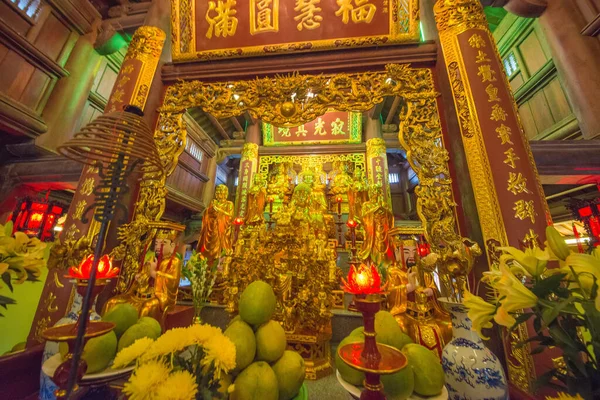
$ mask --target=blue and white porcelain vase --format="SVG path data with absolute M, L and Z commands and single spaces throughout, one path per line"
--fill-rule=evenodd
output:
M 453 302 L 447 298 L 437 299 L 451 315 L 453 338 L 443 349 L 442 358 L 442 364 L 446 380 L 446 387 L 448 391 L 450 400 L 501 400 L 508 399 L 508 387 L 503 368 L 497 357 L 486 348 L 482 340 L 476 332 L 471 330 L 472 322 L 467 314 L 467 308 L 462 304 Z
M 76 322 L 78 319 L 81 311 L 83 300 L 82 296 L 75 291 L 73 301 L 70 309 L 66 316 L 60 319 L 54 326 L 64 325 Z M 39 400 L 54 400 L 57 398 L 54 394 L 57 388 L 57 386 L 48 375 L 46 375 L 42 370 L 40 373 L 40 383 Z M 59 346 L 57 342 L 46 341 L 42 360 L 42 364 L 51 357 L 59 352 Z M 90 312 L 90 321 L 100 320 L 101 317 L 95 312 L 95 303 Z

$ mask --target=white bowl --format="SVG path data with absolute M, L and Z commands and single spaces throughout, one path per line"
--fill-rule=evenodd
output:
M 125 376 L 131 372 L 134 368 L 134 366 L 130 366 L 122 369 L 112 369 L 110 366 L 102 371 L 91 374 L 87 374 L 82 377 L 80 384 L 82 385 L 113 381 Z M 47 376 L 52 377 L 59 365 L 63 362 L 61 354 L 57 353 L 45 361 L 42 366 L 42 370 Z

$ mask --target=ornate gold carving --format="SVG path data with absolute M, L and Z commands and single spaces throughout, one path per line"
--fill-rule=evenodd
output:
M 131 59 L 136 59 L 142 61 L 147 61 L 148 58 L 158 58 L 160 57 L 166 36 L 165 32 L 158 28 L 153 26 L 141 26 L 135 31 L 128 48 L 124 61 Z
M 488 29 L 488 23 L 483 12 L 483 7 L 479 1 L 467 0 L 439 0 L 434 6 L 436 23 L 439 31 L 444 31 L 453 28 L 459 28 L 463 30 L 474 28 Z
M 461 129 L 463 135 L 467 137 L 472 137 L 475 133 L 472 121 L 472 117 L 469 108 L 469 106 L 464 87 L 459 67 L 457 62 L 452 62 L 447 67 L 448 72 L 454 94 L 454 100 Z
M 386 154 L 386 147 L 385 140 L 381 138 L 374 138 L 367 140 L 366 144 L 367 150 L 367 157 L 368 159 Z
M 244 143 L 243 150 L 242 148 L 241 158 L 243 159 L 256 160 L 258 157 L 258 144 L 252 143 Z

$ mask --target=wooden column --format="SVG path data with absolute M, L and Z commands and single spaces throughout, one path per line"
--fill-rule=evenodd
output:
M 389 174 L 385 141 L 382 137 L 382 124 L 380 118 L 367 118 L 365 128 L 366 150 L 366 157 L 367 177 L 369 184 L 377 184 L 382 186 L 384 193 L 384 197 L 387 201 L 391 210 L 392 204 L 391 197 L 391 193 L 389 185 Z
M 236 216 L 244 217 L 246 213 L 247 199 L 247 194 L 253 182 L 253 178 L 258 169 L 258 148 L 260 141 L 261 130 L 259 122 L 248 126 L 246 134 L 246 141 L 242 149 L 241 158 L 239 169 L 238 182 L 236 197 Z
M 481 224 L 487 258 L 490 264 L 498 262 L 498 247 L 507 245 L 518 247 L 524 242 L 544 241 L 544 234 L 549 214 L 527 139 L 520 124 L 516 108 L 501 61 L 479 0 L 439 0 L 434 9 L 447 71 L 450 80 L 469 171 L 473 186 L 477 210 Z M 532 359 L 527 349 L 516 349 L 515 343 L 528 335 L 525 327 L 521 327 L 507 338 L 505 348 L 509 380 L 525 392 L 532 392 L 532 382 L 536 375 Z
M 151 26 L 142 26 L 136 30 L 109 99 L 105 112 L 121 110 L 128 104 L 144 109 L 148 95 L 161 54 L 166 35 L 161 29 Z M 63 231 L 60 237 L 61 242 L 56 249 L 61 249 L 66 252 L 73 248 L 78 241 L 85 240 L 90 247 L 98 233 L 99 225 L 93 218 L 92 208 L 83 214 L 94 201 L 93 190 L 99 179 L 97 172 L 94 168 L 86 166 L 80 178 L 78 186 L 69 209 Z M 28 346 L 42 341 L 41 334 L 45 328 L 51 326 L 64 315 L 68 307 L 72 293 L 71 284 L 64 278 L 66 265 L 60 265 L 55 269 L 50 271 L 41 298 L 45 299 L 39 304 L 28 339 Z M 115 232 L 119 222 L 127 222 L 129 215 L 118 215 L 111 224 L 109 231 Z M 53 265 L 57 259 L 54 252 L 48 264 Z M 135 185 L 129 189 L 135 193 Z M 111 250 L 105 247 L 105 252 Z

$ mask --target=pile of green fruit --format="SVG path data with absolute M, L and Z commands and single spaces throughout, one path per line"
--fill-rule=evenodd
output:
M 269 400 L 289 400 L 294 398 L 298 393 L 304 381 L 305 375 L 305 366 L 303 358 L 296 352 L 287 350 L 286 334 L 280 323 L 271 319 L 275 311 L 276 303 L 276 298 L 271 286 L 262 281 L 255 281 L 248 286 L 241 295 L 239 303 L 239 315 L 232 320 L 224 333 L 228 337 L 234 342 L 236 349 L 236 363 L 234 389 L 230 396 L 230 400 L 250 400 L 254 399 Z
M 127 303 L 123 303 L 116 306 L 106 313 L 101 320 L 115 323 L 114 329 L 107 334 L 88 340 L 84 347 L 82 355 L 82 359 L 86 361 L 87 367 L 86 373 L 90 374 L 102 371 L 106 369 L 114 358 L 118 351 L 132 344 L 138 339 L 145 337 L 156 339 L 161 335 L 162 331 L 161 327 L 158 321 L 149 317 L 143 317 L 138 319 L 138 312 L 133 306 Z M 59 349 L 63 359 L 69 350 L 66 342 L 60 342 Z
M 381 381 L 384 387 L 384 392 L 388 400 L 405 400 L 414 393 L 425 397 L 438 395 L 442 392 L 445 381 L 444 373 L 439 360 L 432 352 L 425 347 L 418 344 L 414 344 L 411 338 L 403 332 L 392 315 L 386 311 L 381 311 L 376 314 L 375 321 L 376 342 L 394 347 L 401 351 L 408 359 L 408 366 L 394 374 L 381 376 Z M 361 386 L 365 378 L 363 373 L 347 365 L 336 352 L 335 361 L 337 370 L 345 381 L 356 386 Z M 351 332 L 349 336 L 342 340 L 338 346 L 364 341 L 363 327 L 360 327 Z

